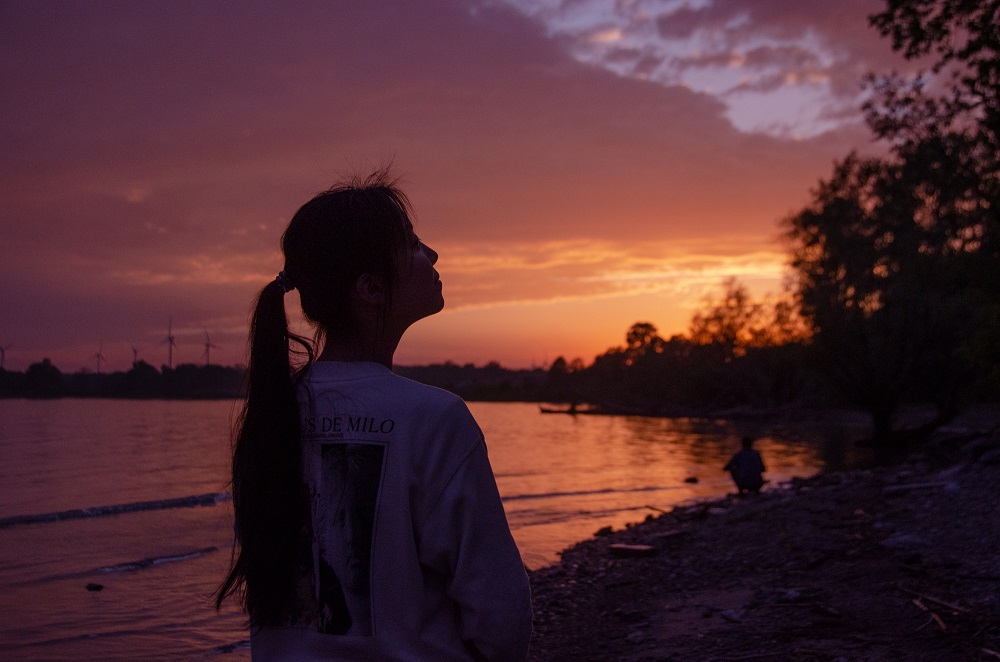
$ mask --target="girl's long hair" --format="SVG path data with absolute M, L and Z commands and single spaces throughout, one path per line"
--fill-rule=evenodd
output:
M 288 620 L 295 606 L 299 570 L 311 554 L 309 504 L 301 473 L 301 422 L 296 383 L 299 374 L 289 361 L 292 351 L 304 351 L 308 359 L 303 370 L 313 361 L 313 344 L 289 331 L 282 284 L 275 280 L 263 288 L 254 305 L 250 329 L 247 398 L 235 430 L 232 465 L 232 488 L 236 539 L 230 571 L 216 593 L 216 608 L 229 596 L 237 598 L 248 615 L 251 628 L 280 624 Z M 304 316 L 316 326 L 316 344 L 326 337 L 341 340 L 355 337 L 356 329 L 350 307 L 351 292 L 361 274 L 370 274 L 382 279 L 387 289 L 385 313 L 390 303 L 409 238 L 409 202 L 385 168 L 358 182 L 337 186 L 314 197 L 296 212 L 282 238 L 286 279 L 298 290 Z
M 236 595 L 254 627 L 279 622 L 295 599 L 296 574 L 308 509 L 301 476 L 301 423 L 290 356 L 290 341 L 300 345 L 312 360 L 312 350 L 308 342 L 289 332 L 284 304 L 284 290 L 276 281 L 262 288 L 254 307 L 250 329 L 250 357 L 247 376 L 247 398 L 237 423 L 232 462 L 232 490 L 237 542 L 230 571 L 216 594 L 216 608 L 227 596 Z

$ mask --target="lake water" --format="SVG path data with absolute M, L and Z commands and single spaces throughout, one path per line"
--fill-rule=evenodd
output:
M 0 658 L 7 660 L 137 660 L 250 659 L 243 616 L 230 606 L 217 615 L 209 597 L 226 571 L 232 547 L 231 503 L 225 495 L 230 424 L 239 403 L 229 401 L 66 400 L 46 401 L 0 400 L 0 637 Z M 772 484 L 821 471 L 820 450 L 826 431 L 806 425 L 778 432 L 720 421 L 626 417 L 542 415 L 536 405 L 516 403 L 470 403 L 470 407 L 484 431 L 509 522 L 527 565 L 533 569 L 556 561 L 560 550 L 606 526 L 620 527 L 682 502 L 726 494 L 732 487 L 721 467 L 745 433 L 756 434 Z M 90 583 L 103 585 L 103 591 L 85 590 Z M 115 506 L 142 503 L 123 512 Z

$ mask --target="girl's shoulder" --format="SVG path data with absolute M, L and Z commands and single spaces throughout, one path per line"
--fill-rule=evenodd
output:
M 464 420 L 471 420 L 472 416 L 464 400 L 459 396 L 442 388 L 426 384 L 396 374 L 381 364 L 358 362 L 338 362 L 325 361 L 314 363 L 302 371 L 302 388 L 310 397 L 322 396 L 350 400 L 378 401 L 393 408 L 401 408 L 419 411 L 423 416 L 436 417 L 454 417 Z

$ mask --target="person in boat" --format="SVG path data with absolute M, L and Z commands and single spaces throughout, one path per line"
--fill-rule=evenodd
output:
M 723 469 L 730 473 L 740 495 L 759 493 L 765 482 L 762 475 L 766 469 L 760 453 L 753 448 L 754 441 L 752 437 L 746 436 L 742 438 L 741 449 L 733 455 Z
M 439 255 L 414 234 L 408 199 L 384 170 L 360 181 L 338 185 L 302 205 L 281 237 L 285 268 L 258 295 L 251 322 L 247 399 L 236 431 L 231 471 L 236 541 L 231 569 L 216 595 L 217 608 L 226 597 L 235 595 L 248 615 L 253 660 L 524 660 L 532 630 L 528 577 L 506 520 L 481 431 L 462 399 L 450 393 L 400 377 L 391 370 L 396 345 L 410 325 L 443 309 L 442 284 L 435 266 Z M 283 297 L 297 289 L 304 317 L 316 327 L 313 343 L 289 331 Z M 289 358 L 296 352 L 306 359 L 299 368 Z

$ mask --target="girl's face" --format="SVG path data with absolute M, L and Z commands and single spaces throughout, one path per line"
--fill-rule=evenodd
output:
M 408 227 L 409 240 L 392 306 L 392 316 L 404 329 L 418 320 L 436 313 L 443 309 L 444 305 L 441 280 L 434 266 L 438 259 L 438 253 L 419 240 L 412 228 Z

